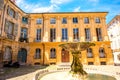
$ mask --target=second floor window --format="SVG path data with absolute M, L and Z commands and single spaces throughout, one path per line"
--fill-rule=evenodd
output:
M 85 28 L 85 39 L 86 41 L 90 41 L 91 39 L 90 28 Z
M 11 9 L 9 5 L 8 7 L 8 13 L 13 19 L 15 16 L 15 12 L 12 8 Z
M 63 41 L 68 39 L 68 35 L 67 28 L 62 28 L 62 39 Z
M 41 41 L 41 29 L 37 29 L 36 32 L 36 39 L 37 41 Z
M 98 23 L 100 23 L 100 18 L 96 17 L 98 18 L 95 18 L 95 22 Z
M 96 28 L 97 40 L 98 41 L 102 41 L 102 35 L 101 28 Z
M 67 18 L 63 17 L 65 18 L 62 18 L 62 24 L 67 24 Z
M 76 17 L 73 18 L 73 23 L 78 23 L 78 18 Z
M 53 42 L 56 40 L 56 29 L 55 28 L 51 28 L 50 31 L 50 41 Z
M 36 24 L 42 24 L 42 20 L 43 19 L 39 18 L 36 20 Z
M 87 17 L 84 18 L 84 23 L 87 24 L 89 23 L 89 18 Z
M 50 24 L 56 24 L 56 18 L 51 18 L 50 20 Z
M 79 29 L 77 28 L 73 28 L 73 39 L 75 40 L 79 40 Z
M 22 38 L 26 39 L 27 37 L 27 28 L 22 28 L 21 31 L 21 38 Z

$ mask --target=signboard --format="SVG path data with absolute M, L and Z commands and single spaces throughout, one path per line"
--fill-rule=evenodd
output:
M 4 5 L 4 0 L 0 0 L 0 10 L 2 10 Z

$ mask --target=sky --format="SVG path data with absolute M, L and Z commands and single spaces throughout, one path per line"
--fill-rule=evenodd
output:
M 120 14 L 120 0 L 16 0 L 16 4 L 24 11 L 28 13 L 37 13 L 52 12 L 109 12 L 106 18 L 106 21 L 107 23 L 112 20 L 112 18 L 116 17 L 115 16 Z

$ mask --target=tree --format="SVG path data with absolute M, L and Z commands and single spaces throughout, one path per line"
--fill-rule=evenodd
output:
M 83 64 L 82 66 L 80 59 L 79 61 L 79 56 L 81 53 L 81 51 L 83 51 L 87 49 L 92 46 L 96 46 L 95 45 L 94 43 L 86 42 L 79 42 L 75 43 L 68 43 L 60 44 L 59 46 L 64 49 L 70 52 L 71 52 L 72 56 L 73 56 L 73 60 L 71 66 L 71 71 L 70 72 L 74 73 L 72 74 L 77 74 L 81 76 L 86 76 L 87 74 L 83 69 Z

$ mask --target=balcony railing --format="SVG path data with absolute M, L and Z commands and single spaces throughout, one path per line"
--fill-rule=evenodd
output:
M 8 39 L 15 40 L 15 36 L 11 34 L 6 34 L 5 38 L 6 37 Z
M 21 42 L 28 42 L 28 38 L 26 38 L 20 37 L 19 40 Z

